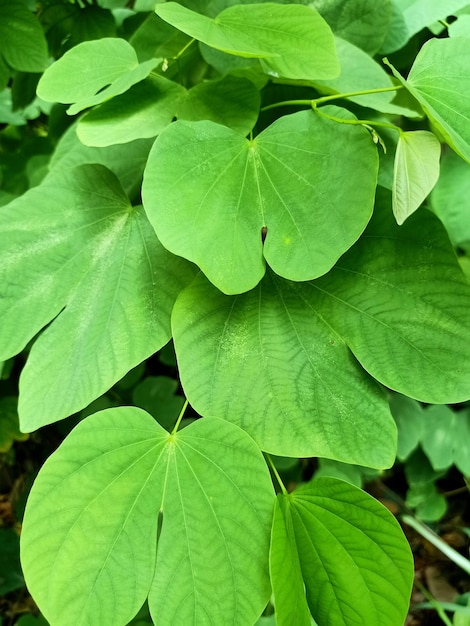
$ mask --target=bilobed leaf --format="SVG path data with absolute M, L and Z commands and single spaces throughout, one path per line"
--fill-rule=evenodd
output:
M 392 190 L 392 208 L 396 221 L 400 225 L 419 207 L 431 191 L 439 178 L 440 143 L 434 134 L 427 131 L 411 131 L 400 133 L 395 156 L 393 185 Z
M 176 83 L 159 76 L 150 76 L 132 87 L 128 91 L 105 102 L 88 112 L 79 120 L 77 127 L 77 135 L 85 145 L 102 147 L 117 144 L 126 143 L 141 138 L 155 137 L 170 123 L 175 115 L 180 98 L 184 96 L 186 90 Z
M 396 70 L 392 68 L 393 73 L 407 88 L 419 102 L 431 122 L 450 146 L 454 150 L 463 158 L 470 162 L 470 76 L 468 72 L 470 61 L 470 39 L 458 37 L 457 38 L 431 39 L 424 44 L 417 56 L 406 80 L 402 78 Z
M 186 96 L 180 100 L 177 115 L 179 119 L 188 120 L 210 120 L 219 124 L 227 126 L 239 132 L 245 136 L 253 129 L 258 117 L 260 105 L 260 93 L 251 81 L 228 75 L 223 78 L 200 83 L 188 91 Z
M 212 19 L 184 7 L 174 2 L 167 2 L 156 6 L 155 10 L 158 16 L 188 35 L 218 50 L 239 56 L 260 58 L 263 69 L 270 74 L 287 78 L 311 80 L 315 79 L 332 78 L 338 74 L 339 69 L 332 32 L 328 25 L 315 10 L 309 7 L 295 4 L 281 5 L 273 3 L 238 5 L 229 7 Z
M 375 54 L 381 46 L 387 33 L 391 19 L 391 0 L 383 0 L 379 2 L 372 0 L 354 0 L 346 2 L 342 0 L 313 0 L 311 3 L 328 23 L 335 34 L 352 43 L 371 55 Z
M 395 460 L 396 430 L 382 394 L 352 356 L 350 350 L 366 370 L 382 383 L 404 394 L 429 403 L 456 403 L 470 397 L 470 325 L 467 313 L 470 306 L 470 288 L 459 266 L 441 223 L 427 210 L 411 216 L 403 226 L 396 226 L 389 206 L 379 207 L 364 235 L 328 274 L 314 281 L 292 283 L 269 272 L 256 289 L 233 298 L 227 298 L 200 276 L 178 296 L 172 315 L 172 327 L 182 384 L 192 405 L 203 415 L 213 415 L 233 421 L 250 433 L 264 451 L 291 456 L 319 456 L 381 469 Z M 418 266 L 420 281 L 415 280 Z
M 250 292 L 231 298 L 222 294 L 201 276 L 182 292 L 175 305 L 172 317 L 173 334 L 183 388 L 192 405 L 203 415 L 222 417 L 240 426 L 254 438 L 262 449 L 271 453 L 295 457 L 319 456 L 380 468 L 388 467 L 394 462 L 396 447 L 396 430 L 383 394 L 352 356 L 344 339 L 337 334 L 317 306 L 314 283 L 294 283 L 282 280 L 269 271 L 258 287 Z M 197 360 L 199 368 L 192 366 Z
M 163 131 L 152 148 L 145 171 L 142 192 L 144 206 L 161 242 L 172 252 L 197 263 L 211 281 L 225 293 L 239 293 L 253 288 L 265 273 L 265 259 L 276 273 L 293 280 L 308 280 L 324 274 L 359 237 L 371 216 L 377 176 L 378 158 L 376 149 L 367 130 L 359 126 L 339 124 L 323 118 L 311 111 L 303 111 L 280 118 L 254 139 L 249 141 L 235 131 L 209 121 L 193 122 L 178 121 Z M 262 227 L 267 227 L 267 236 L 263 246 L 261 234 Z M 325 111 L 344 111 L 333 107 L 325 107 Z M 341 185 L 330 182 L 341 179 Z
M 38 20 L 26 6 L 23 0 L 0 0 L 0 54 L 9 66 L 16 70 L 27 72 L 41 72 L 46 68 L 48 59 L 48 50 L 45 35 Z
M 73 116 L 84 109 L 101 103 L 128 90 L 131 86 L 143 80 L 160 63 L 161 59 L 151 59 L 139 64 L 135 50 L 126 40 L 118 38 L 103 38 L 98 40 L 82 42 L 67 52 L 44 72 L 38 84 L 37 92 L 40 97 L 49 102 L 73 103 L 66 112 Z
M 413 558 L 407 541 L 397 521 L 381 504 L 356 487 L 335 478 L 321 478 L 299 488 L 290 494 L 278 496 L 273 532 L 280 541 L 284 530 L 286 537 L 286 557 L 296 549 L 294 564 L 286 564 L 286 568 L 295 567 L 295 561 L 299 559 L 309 608 L 316 622 L 322 626 L 375 626 L 379 623 L 388 626 L 402 624 L 407 613 L 413 578 Z M 280 622 L 286 624 L 309 623 L 301 621 Z M 283 524 L 285 528 L 275 528 Z
M 248 435 L 236 427 L 221 420 L 199 420 L 172 436 L 145 412 L 133 407 L 107 409 L 82 421 L 42 468 L 30 494 L 24 520 L 21 539 L 22 563 L 27 583 L 41 610 L 51 624 L 71 623 L 90 626 L 125 626 L 142 605 L 149 593 L 150 610 L 156 621 L 167 624 L 228 623 L 251 624 L 260 615 L 269 598 L 268 552 L 274 495 L 269 473 L 259 450 Z M 74 570 L 74 583 L 70 584 L 70 569 Z
M 6 358 L 19 352 L 45 325 L 50 324 L 35 342 L 21 376 L 19 410 L 22 430 L 30 431 L 80 410 L 118 381 L 126 372 L 164 345 L 170 337 L 169 316 L 176 294 L 194 273 L 182 260 L 169 254 L 159 243 L 141 207 L 132 207 L 114 175 L 102 165 L 83 165 L 48 177 L 45 181 L 2 209 L 0 235 L 2 245 L 1 280 L 3 287 L 1 303 L 2 330 L 1 354 Z

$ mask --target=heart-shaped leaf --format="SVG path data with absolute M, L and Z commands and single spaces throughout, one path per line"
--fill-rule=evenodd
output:
M 153 69 L 160 63 L 162 59 L 151 59 L 140 64 L 134 49 L 126 40 L 118 38 L 105 38 L 82 42 L 68 51 L 44 72 L 38 84 L 37 93 L 43 99 L 50 102 L 75 103 L 66 111 L 72 116 L 84 109 L 101 103 L 128 90 L 131 86 L 145 79 Z
M 22 563 L 26 581 L 42 612 L 51 624 L 73 623 L 79 626 L 126 626 L 149 595 L 150 610 L 156 621 L 166 624 L 226 623 L 227 614 L 234 623 L 253 624 L 269 599 L 268 553 L 274 494 L 268 470 L 259 449 L 245 432 L 222 420 L 199 420 L 176 434 L 170 434 L 145 412 L 133 407 L 107 409 L 82 421 L 43 466 L 33 486 L 26 508 L 21 538 Z M 70 569 L 74 570 L 74 583 L 70 584 Z
M 293 280 L 308 280 L 324 274 L 362 233 L 372 213 L 378 166 L 377 151 L 367 130 L 360 126 L 340 124 L 316 115 L 313 111 L 302 111 L 279 119 L 253 140 L 249 140 L 232 130 L 209 121 L 193 122 L 178 121 L 163 131 L 152 148 L 144 176 L 142 195 L 145 208 L 160 240 L 167 249 L 196 263 L 216 286 L 226 293 L 239 293 L 254 288 L 265 272 L 264 257 L 276 273 Z M 261 232 L 267 226 L 267 236 L 263 246 Z M 332 185 L 331 180 L 341 179 L 341 185 Z M 337 112 L 337 107 L 327 107 L 327 111 Z
M 333 35 L 327 23 L 313 8 L 295 4 L 281 5 L 273 3 L 238 5 L 230 6 L 213 19 L 190 10 L 175 2 L 166 2 L 155 7 L 155 11 L 159 17 L 190 36 L 216 49 L 239 56 L 260 58 L 263 69 L 270 74 L 287 78 L 311 80 L 316 79 L 331 78 L 337 75 L 339 71 Z
M 115 176 L 101 165 L 82 165 L 50 176 L 45 181 L 2 209 L 0 231 L 2 258 L 0 273 L 3 290 L 1 304 L 2 331 L 1 352 L 3 359 L 16 354 L 46 325 L 50 324 L 34 343 L 20 380 L 19 410 L 22 430 L 29 431 L 78 411 L 107 390 L 129 370 L 164 345 L 170 337 L 169 315 L 177 293 L 193 275 L 193 270 L 186 263 L 170 254 L 160 245 L 141 207 L 132 207 Z
M 382 505 L 358 488 L 335 478 L 319 478 L 289 494 L 278 496 L 273 528 L 270 567 L 278 625 L 309 624 L 305 611 L 305 599 L 316 622 L 322 626 L 396 626 L 403 623 L 408 609 L 413 577 L 413 558 L 407 541 L 397 521 Z M 295 582 L 286 575 L 295 572 L 297 589 L 295 595 L 285 595 L 285 587 L 292 588 Z

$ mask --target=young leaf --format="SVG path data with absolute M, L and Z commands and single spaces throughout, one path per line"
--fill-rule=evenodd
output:
M 48 55 L 47 44 L 44 33 L 38 20 L 26 6 L 23 0 L 0 0 L 0 54 L 9 66 L 16 70 L 24 72 L 41 72 L 47 67 Z
M 183 388 L 194 408 L 204 415 L 222 417 L 237 424 L 253 436 L 262 449 L 274 454 L 289 456 L 319 456 L 379 468 L 389 467 L 395 459 L 396 445 L 396 429 L 383 394 L 352 357 L 344 339 L 336 333 L 317 305 L 314 283 L 293 283 L 279 279 L 270 271 L 257 288 L 234 298 L 224 296 L 201 276 L 182 292 L 175 305 L 172 318 L 173 334 Z
M 151 613 L 157 621 L 165 624 L 226 623 L 227 614 L 234 623 L 251 624 L 260 615 L 269 597 L 268 552 L 274 494 L 267 467 L 259 450 L 248 435 L 232 425 L 220 420 L 199 420 L 172 436 L 165 431 L 145 411 L 132 407 L 107 409 L 82 421 L 43 466 L 33 486 L 26 509 L 21 538 L 21 558 L 26 581 L 40 608 L 51 624 L 76 624 L 125 626 L 142 605 L 148 594 Z
M 452 149 L 465 159 L 470 162 L 470 76 L 468 72 L 470 61 L 470 40 L 466 38 L 449 38 L 445 39 L 431 39 L 424 44 L 416 58 L 407 79 L 403 79 L 396 70 L 392 68 L 393 73 L 407 88 L 420 103 L 429 119 Z
M 86 113 L 79 121 L 77 127 L 77 134 L 84 145 L 101 147 L 116 144 L 126 143 L 141 138 L 156 137 L 172 120 L 178 107 L 178 102 L 185 93 L 185 89 L 176 83 L 159 76 L 151 76 L 135 85 L 121 95 L 117 96 Z
M 392 190 L 392 208 L 396 221 L 400 225 L 419 207 L 431 191 L 439 178 L 440 143 L 434 134 L 427 131 L 412 131 L 400 133 L 395 156 L 393 185 Z
M 167 249 L 198 264 L 211 281 L 225 293 L 239 293 L 254 288 L 265 272 L 264 257 L 276 273 L 293 280 L 308 280 L 324 274 L 359 237 L 371 216 L 377 177 L 378 158 L 376 149 L 367 130 L 359 126 L 343 125 L 323 118 L 310 111 L 302 111 L 279 119 L 251 141 L 232 130 L 209 121 L 193 122 L 178 121 L 163 131 L 152 148 L 144 176 L 142 195 L 145 208 L 160 240 Z M 267 226 L 267 236 L 263 246 L 261 229 Z M 341 178 L 341 185 L 331 183 Z M 336 112 L 336 107 L 325 110 Z
M 0 235 L 2 243 L 1 281 L 4 286 L 1 304 L 2 332 L 1 353 L 6 357 L 17 353 L 46 325 L 52 322 L 35 342 L 21 377 L 19 408 L 22 430 L 29 431 L 67 416 L 84 407 L 108 389 L 129 370 L 164 345 L 170 337 L 169 316 L 176 295 L 194 272 L 184 261 L 169 254 L 159 243 L 141 207 L 132 207 L 114 175 L 101 165 L 82 165 L 49 177 L 38 187 L 34 188 L 2 209 Z
M 188 9 L 175 2 L 167 2 L 154 7 L 157 15 L 186 34 L 218 50 L 239 56 L 260 58 L 263 69 L 270 74 L 287 78 L 311 80 L 335 77 L 339 71 L 333 35 L 328 25 L 315 10 L 309 7 L 295 4 L 281 5 L 275 3 L 236 5 L 229 7 L 212 19 Z
M 316 622 L 322 626 L 396 626 L 403 623 L 408 609 L 413 577 L 413 560 L 410 548 L 397 521 L 381 504 L 356 487 L 335 478 L 321 478 L 299 488 L 291 494 L 278 496 L 272 537 L 280 541 L 285 533 L 286 541 L 285 555 L 294 554 L 294 562 L 285 564 L 286 568 L 299 568 L 295 561 L 299 561 L 309 608 Z M 279 561 L 276 568 L 271 566 L 276 607 L 277 603 L 276 591 L 284 579 Z M 301 608 L 291 621 L 283 620 L 281 624 L 308 624 Z M 281 546 L 273 544 L 275 555 L 281 553 Z
M 70 115 L 74 115 L 84 109 L 101 103 L 128 90 L 131 86 L 143 80 L 160 63 L 162 59 L 151 59 L 139 64 L 135 50 L 126 40 L 118 38 L 105 38 L 97 40 L 82 42 L 67 52 L 44 72 L 38 84 L 37 92 L 40 97 L 49 102 L 74 103 L 67 111 Z

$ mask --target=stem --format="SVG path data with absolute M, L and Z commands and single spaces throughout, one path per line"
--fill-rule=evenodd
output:
M 468 574 L 470 574 L 470 561 L 446 543 L 428 527 L 420 521 L 409 515 L 403 515 L 401 519 L 405 523 L 415 529 L 419 534 L 430 542 Z
M 402 135 L 403 130 L 399 127 L 391 123 L 384 122 L 372 120 L 363 120 L 344 118 L 333 116 L 323 112 L 321 109 L 314 107 L 314 111 L 323 117 L 330 120 L 338 123 L 354 125 L 360 125 L 372 127 L 376 126 L 381 127 L 389 128 L 398 132 Z
M 196 40 L 193 38 L 186 44 L 183 47 L 174 57 L 171 58 L 174 60 L 178 60 L 184 53 Z
M 421 592 L 436 611 L 444 624 L 447 626 L 452 626 L 452 624 L 441 605 L 430 593 L 419 580 L 415 580 L 415 585 Z
M 357 96 L 396 91 L 404 88 L 403 85 L 396 85 L 398 86 L 393 86 L 368 90 L 362 90 L 351 92 L 335 94 L 314 99 L 312 102 L 316 105 L 322 104 L 333 100 L 342 99 Z
M 186 409 L 188 405 L 189 404 L 187 399 L 186 399 L 179 415 L 175 425 L 171 433 L 171 437 L 175 435 L 177 431 L 184 414 Z
M 265 456 L 271 469 L 277 480 L 283 495 L 288 495 L 288 492 L 275 466 L 269 454 L 265 453 Z
M 395 86 L 350 92 L 334 94 L 310 100 L 289 100 L 267 105 L 261 108 L 261 112 L 284 106 L 310 106 L 314 108 L 318 105 L 331 101 L 339 99 L 343 99 L 355 96 L 366 95 L 393 91 L 397 91 L 404 88 L 403 84 Z

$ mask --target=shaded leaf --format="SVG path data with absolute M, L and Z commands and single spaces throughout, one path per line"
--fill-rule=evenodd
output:
M 137 139 L 155 137 L 172 121 L 178 107 L 178 102 L 185 92 L 184 88 L 174 82 L 159 76 L 150 76 L 137 84 L 121 95 L 117 96 L 86 113 L 79 121 L 77 127 L 77 135 L 84 145 L 102 147 L 116 144 L 127 143 Z
M 379 623 L 385 626 L 395 626 L 402 623 L 407 613 L 413 578 L 413 558 L 407 541 L 396 519 L 380 504 L 370 496 L 351 484 L 332 478 L 321 478 L 299 488 L 289 495 L 278 495 L 274 525 L 282 527 L 272 529 L 279 541 L 284 531 L 289 552 L 294 555 L 293 564 L 286 563 L 285 568 L 294 567 L 299 559 L 309 607 L 314 619 L 323 626 L 375 626 Z M 308 623 L 304 617 L 302 622 L 294 620 L 280 623 Z M 273 580 L 273 585 L 276 599 L 276 585 Z M 278 544 L 277 551 L 282 551 Z
M 406 459 L 416 448 L 420 442 L 424 429 L 424 424 L 425 418 L 420 404 L 414 400 L 405 396 L 398 394 L 392 394 L 389 400 L 390 409 L 397 424 L 398 434 L 398 439 L 397 458 L 402 461 Z
M 357 239 L 365 227 L 372 212 L 378 165 L 377 151 L 367 130 L 359 126 L 338 124 L 307 110 L 280 118 L 251 141 L 234 131 L 209 121 L 193 122 L 178 121 L 163 131 L 152 148 L 144 176 L 142 195 L 145 208 L 160 240 L 171 251 L 196 263 L 216 286 L 226 293 L 239 293 L 253 288 L 265 274 L 265 259 L 276 273 L 293 280 L 307 280 L 324 274 Z M 261 227 L 267 227 L 267 236 L 263 246 Z M 347 111 L 326 106 L 327 111 Z M 340 179 L 342 185 L 332 185 L 332 180 Z
M 40 97 L 49 102 L 73 103 L 66 112 L 73 116 L 84 109 L 101 103 L 128 90 L 131 86 L 145 79 L 153 68 L 159 64 L 162 59 L 151 59 L 139 64 L 135 50 L 126 40 L 118 38 L 104 38 L 94 41 L 87 41 L 79 44 L 67 52 L 44 72 L 38 84 L 37 92 Z
M 431 191 L 439 178 L 439 164 L 441 149 L 439 141 L 433 133 L 426 131 L 411 131 L 409 132 L 401 132 L 399 138 L 395 155 L 394 176 L 392 191 L 392 208 L 396 221 L 400 225 L 416 210 L 420 207 L 422 203 Z
M 6 63 L 16 70 L 27 72 L 41 72 L 47 67 L 48 55 L 47 43 L 40 24 L 35 16 L 28 9 L 22 0 L 0 0 L 0 53 Z
M 0 453 L 4 453 L 8 452 L 15 441 L 24 441 L 30 436 L 19 431 L 19 421 L 17 409 L 17 397 L 5 396 L 0 398 Z
M 230 6 L 213 19 L 188 9 L 174 2 L 167 2 L 154 7 L 157 15 L 186 34 L 218 50 L 239 56 L 260 58 L 263 69 L 270 74 L 287 78 L 309 80 L 335 77 L 339 70 L 332 33 L 327 24 L 313 8 L 294 4 L 283 6 L 275 3 L 240 5 Z
M 468 411 L 455 412 L 445 405 L 433 405 L 424 410 L 424 430 L 421 441 L 423 450 L 427 455 L 434 470 L 438 471 L 446 469 L 455 464 L 465 477 L 470 475 L 470 415 Z
M 2 355 L 6 357 L 17 353 L 46 325 L 53 321 L 34 343 L 20 380 L 19 414 L 22 430 L 28 431 L 66 416 L 83 408 L 107 390 L 129 370 L 163 346 L 170 338 L 169 315 L 176 295 L 194 271 L 181 260 L 167 253 L 160 245 L 141 207 L 132 207 L 114 175 L 101 165 L 83 165 L 50 176 L 38 187 L 34 188 L 2 209 L 0 230 L 2 257 L 1 269 L 2 299 Z
M 45 464 L 34 484 L 27 504 L 21 539 L 22 563 L 27 583 L 41 610 L 51 623 L 124 626 L 137 612 L 148 595 L 152 616 L 163 623 L 187 624 L 208 619 L 214 623 L 225 624 L 227 615 L 237 623 L 253 623 L 261 613 L 269 596 L 267 569 L 268 546 L 274 495 L 269 473 L 259 450 L 247 434 L 222 420 L 199 420 L 174 436 L 165 431 L 145 412 L 132 406 L 102 411 L 81 422 Z M 70 566 L 75 571 L 74 584 L 70 585 Z

